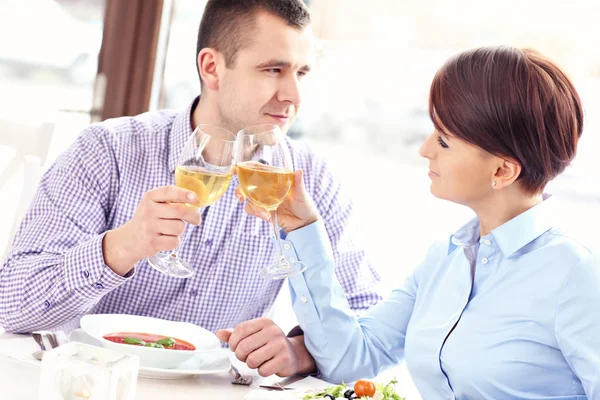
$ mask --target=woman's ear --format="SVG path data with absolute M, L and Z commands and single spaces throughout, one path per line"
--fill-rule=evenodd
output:
M 521 164 L 513 160 L 505 159 L 501 159 L 499 164 L 495 172 L 492 177 L 491 181 L 491 185 L 496 189 L 500 189 L 506 187 L 510 185 L 516 181 L 520 175 L 522 169 Z

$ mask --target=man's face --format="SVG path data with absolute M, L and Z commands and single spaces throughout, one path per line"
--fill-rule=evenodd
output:
M 240 50 L 233 65 L 224 69 L 220 80 L 216 98 L 222 124 L 234 133 L 245 127 L 262 124 L 277 124 L 285 134 L 296 118 L 301 102 L 301 87 L 304 76 L 309 72 L 314 53 L 314 41 L 310 27 L 302 29 L 290 26 L 281 18 L 266 12 L 257 12 L 253 29 L 249 29 L 250 39 L 248 45 Z

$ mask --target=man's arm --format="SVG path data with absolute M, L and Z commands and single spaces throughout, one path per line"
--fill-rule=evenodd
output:
M 68 321 L 85 313 L 105 294 L 127 280 L 114 272 L 105 265 L 102 250 L 107 215 L 111 206 L 110 199 L 114 197 L 119 185 L 111 174 L 115 161 L 92 131 L 88 130 L 57 160 L 44 176 L 32 203 L 16 235 L 7 259 L 0 270 L 0 293 L 3 300 L 0 304 L 0 324 L 9 332 L 25 332 L 37 329 L 45 329 Z
M 119 191 L 118 166 L 108 145 L 92 129 L 103 129 L 96 126 L 80 137 L 77 141 L 53 166 L 43 178 L 33 203 L 20 228 L 7 261 L 0 271 L 0 293 L 5 300 L 0 305 L 0 323 L 7 331 L 18 332 L 49 328 L 69 321 L 86 313 L 100 298 L 132 277 L 137 262 L 165 250 L 171 250 L 179 246 L 179 237 L 185 228 L 184 221 L 199 226 L 201 218 L 196 209 L 185 205 L 197 201 L 193 192 L 173 186 L 163 186 L 144 193 L 131 219 L 119 227 L 107 232 L 107 217 L 112 211 Z

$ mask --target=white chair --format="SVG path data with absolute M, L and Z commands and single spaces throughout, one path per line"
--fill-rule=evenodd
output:
M 18 203 L 2 259 L 5 259 L 17 229 L 31 202 L 36 191 L 42 172 L 42 168 L 46 161 L 54 129 L 54 123 L 45 123 L 36 126 L 26 125 L 0 119 L 0 146 L 14 149 L 15 154 L 8 164 L 0 174 L 0 191 L 5 186 L 13 175 L 18 171 L 19 167 L 23 164 L 23 183 Z

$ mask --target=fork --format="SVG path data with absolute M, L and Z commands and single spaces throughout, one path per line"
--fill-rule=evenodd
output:
M 52 348 L 56 348 L 59 346 L 56 334 L 53 332 L 47 332 L 46 335 L 52 347 Z
M 47 351 L 46 347 L 44 343 L 44 337 L 46 337 L 52 349 L 59 346 L 57 337 L 55 333 L 47 331 L 40 331 L 32 333 L 33 338 L 40 347 L 42 351 Z
M 238 369 L 232 364 L 231 366 L 231 370 L 234 374 L 234 377 L 231 382 L 233 384 L 241 385 L 245 385 L 249 386 L 253 382 L 253 378 L 251 377 L 243 377 L 240 373 Z
M 46 348 L 43 342 L 43 340 L 41 334 L 36 332 L 33 332 L 32 334 L 33 338 L 35 341 L 40 347 L 42 351 L 46 351 Z

